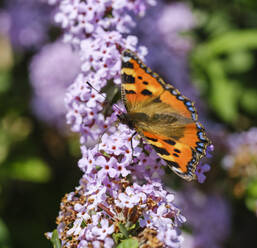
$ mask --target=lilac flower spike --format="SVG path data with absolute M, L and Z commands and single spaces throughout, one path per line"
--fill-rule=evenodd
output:
M 90 82 L 96 90 L 101 90 L 110 80 L 116 84 L 120 84 L 120 69 L 121 65 L 120 56 L 121 51 L 126 47 L 134 51 L 136 50 L 137 40 L 136 36 L 127 36 L 126 38 L 121 34 L 128 32 L 129 28 L 135 24 L 127 13 L 128 9 L 137 13 L 139 7 L 140 13 L 144 13 L 142 6 L 147 2 L 153 3 L 153 1 L 136 1 L 132 2 L 120 1 L 97 1 L 93 0 L 85 2 L 77 0 L 78 1 L 60 1 L 58 6 L 59 10 L 55 16 L 56 21 L 65 29 L 64 40 L 72 45 L 79 51 L 82 63 L 81 68 L 82 73 L 78 76 L 73 85 L 71 85 L 66 97 L 67 115 L 67 120 L 71 127 L 72 131 L 81 133 L 81 143 L 83 144 L 90 140 L 96 140 L 108 124 L 110 119 L 105 119 L 101 112 L 103 109 L 104 96 L 99 95 L 96 91 L 87 85 L 86 82 Z M 147 54 L 145 47 L 139 47 L 138 52 L 142 57 Z
M 130 28 L 135 25 L 133 19 L 128 12 L 143 16 L 148 5 L 152 5 L 156 2 L 152 0 L 139 0 L 131 1 L 119 0 L 115 1 L 109 0 L 60 0 L 55 2 L 58 10 L 55 16 L 55 20 L 64 30 L 64 41 L 71 45 L 79 54 L 81 62 L 81 71 L 72 84 L 68 88 L 65 100 L 67 108 L 67 121 L 72 131 L 80 134 L 82 157 L 78 163 L 83 175 L 77 188 L 63 198 L 57 220 L 57 230 L 62 247 L 116 247 L 127 239 L 132 238 L 140 244 L 155 248 L 160 247 L 175 248 L 180 247 L 183 239 L 179 228 L 186 220 L 174 203 L 174 195 L 166 191 L 161 184 L 161 176 L 165 173 L 162 167 L 163 162 L 153 150 L 150 145 L 144 145 L 136 136 L 131 141 L 133 132 L 126 126 L 116 122 L 118 113 L 124 110 L 118 105 L 113 106 L 113 115 L 106 114 L 105 93 L 98 93 L 105 87 L 112 90 L 115 95 L 117 88 L 111 85 L 120 85 L 121 52 L 126 48 L 137 51 L 138 55 L 143 59 L 147 52 L 146 47 L 137 47 L 137 37 L 128 35 Z M 90 142 L 96 146 L 89 147 Z

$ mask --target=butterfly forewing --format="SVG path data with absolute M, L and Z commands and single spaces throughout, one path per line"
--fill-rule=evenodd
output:
M 124 50 L 122 58 L 122 97 L 128 113 L 128 118 L 132 119 L 136 130 L 140 134 L 153 146 L 159 156 L 164 159 L 175 173 L 187 180 L 195 179 L 195 170 L 200 158 L 205 155 L 207 146 L 209 141 L 202 126 L 197 120 L 197 114 L 193 103 L 187 98 L 181 95 L 180 92 L 171 85 L 166 83 L 157 74 L 153 72 L 138 58 L 136 54 L 128 50 Z M 144 116 L 144 118 L 138 118 Z

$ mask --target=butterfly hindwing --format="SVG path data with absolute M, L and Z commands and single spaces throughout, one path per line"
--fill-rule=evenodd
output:
M 192 180 L 195 176 L 193 170 L 193 163 L 189 165 L 188 162 L 192 160 L 193 156 L 196 162 L 197 158 L 197 154 L 189 146 L 169 137 L 160 136 L 152 134 L 153 133 L 143 132 L 144 136 L 146 139 L 153 147 L 159 156 L 166 161 L 168 165 L 175 173 L 184 178 L 188 180 Z
M 193 103 L 187 98 L 181 95 L 180 92 L 171 85 L 166 83 L 157 74 L 153 72 L 138 58 L 136 54 L 128 50 L 124 50 L 122 60 L 122 97 L 127 110 L 128 119 L 132 121 L 137 132 L 143 136 L 153 147 L 161 158 L 163 158 L 175 173 L 187 180 L 195 179 L 195 170 L 200 158 L 205 155 L 209 141 L 202 126 L 197 120 L 198 117 Z

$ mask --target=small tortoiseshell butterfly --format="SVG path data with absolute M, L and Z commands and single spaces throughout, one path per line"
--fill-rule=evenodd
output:
M 137 55 L 129 50 L 125 50 L 122 55 L 122 68 L 121 72 L 122 78 L 122 85 L 121 90 L 123 101 L 126 107 L 127 113 L 122 113 L 119 117 L 121 122 L 126 124 L 135 130 L 150 143 L 160 157 L 166 161 L 171 169 L 181 177 L 189 181 L 196 179 L 195 170 L 200 158 L 206 154 L 206 149 L 210 142 L 206 136 L 203 126 L 197 121 L 198 117 L 193 103 L 187 98 L 181 95 L 179 91 L 169 84 L 165 83 L 163 79 L 157 74 L 151 71 L 137 56 Z

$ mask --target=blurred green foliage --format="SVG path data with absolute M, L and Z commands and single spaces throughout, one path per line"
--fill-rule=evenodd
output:
M 44 233 L 55 228 L 55 219 L 57 215 L 59 207 L 59 199 L 67 192 L 74 188 L 77 184 L 80 176 L 80 172 L 76 165 L 80 155 L 79 151 L 78 138 L 64 137 L 56 130 L 38 121 L 32 113 L 30 104 L 31 98 L 31 93 L 30 84 L 28 78 L 28 65 L 33 54 L 31 53 L 18 54 L 13 51 L 7 38 L 0 35 L 0 248 L 23 247 L 45 247 L 51 247 L 51 244 L 44 238 Z
M 138 241 L 134 239 L 130 238 L 128 239 L 127 239 L 121 242 L 117 247 L 118 248 L 138 248 L 139 246 Z
M 257 196 L 257 178 L 256 178 L 250 182 L 247 186 L 246 199 L 246 204 L 249 209 L 253 211 L 256 211 L 257 205 L 257 200 L 256 202 Z
M 255 65 L 255 55 L 254 51 L 257 50 L 257 30 L 233 30 L 222 35 L 220 34 L 216 37 L 211 39 L 206 42 L 199 44 L 192 54 L 192 61 L 197 80 L 202 84 L 208 83 L 208 87 L 203 86 L 207 92 L 209 102 L 213 109 L 222 121 L 232 124 L 236 124 L 241 110 L 253 115 L 256 113 L 257 105 L 257 88 L 248 89 L 251 84 L 251 80 L 247 81 L 247 77 L 243 75 L 251 71 Z
M 194 9 L 198 24 L 192 35 L 195 41 L 195 47 L 192 51 L 190 59 L 193 80 L 204 96 L 212 112 L 214 118 L 221 123 L 231 131 L 236 131 L 247 130 L 252 126 L 256 126 L 257 120 L 257 87 L 256 83 L 257 75 L 257 1 L 253 0 L 234 0 L 222 1 L 188 0 L 188 4 Z M 257 206 L 257 183 L 256 179 L 257 175 L 253 174 L 250 178 L 240 178 L 240 183 L 233 185 L 243 185 L 247 188 L 243 191 L 246 205 L 251 211 L 256 212 Z M 253 166 L 257 166 L 257 161 L 255 161 Z
M 61 248 L 61 241 L 59 240 L 58 233 L 57 229 L 55 229 L 52 233 L 51 242 L 53 246 L 53 248 Z
M 0 246 L 1 248 L 5 248 L 9 247 L 10 243 L 10 235 L 8 229 L 3 221 L 0 218 Z

